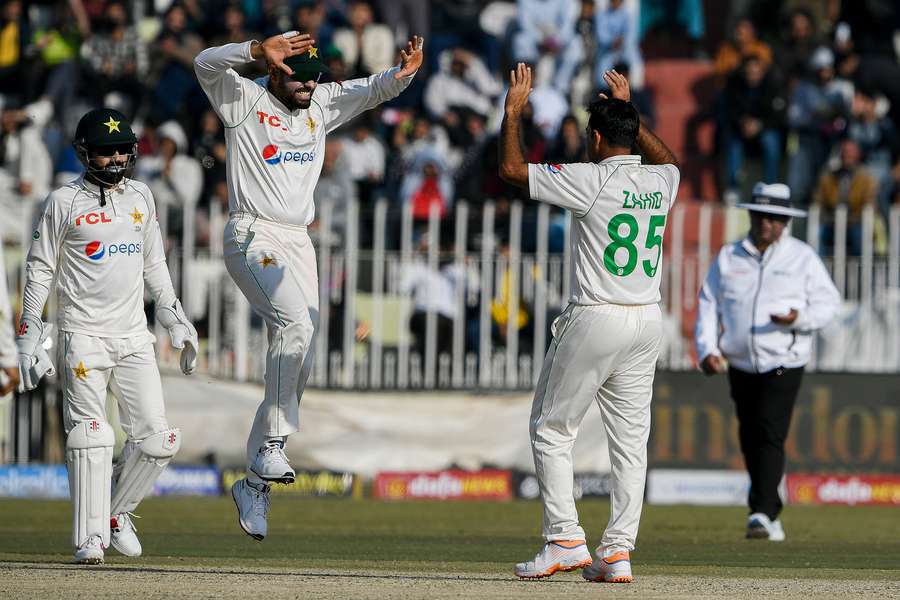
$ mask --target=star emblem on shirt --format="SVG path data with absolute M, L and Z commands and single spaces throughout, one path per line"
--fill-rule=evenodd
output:
M 311 133 L 315 133 L 316 125 L 316 123 L 309 115 L 306 122 L 306 124 L 310 132 Z
M 128 216 L 131 216 L 133 220 L 133 224 L 143 223 L 144 214 L 138 211 L 138 209 L 134 206 L 133 212 Z
M 114 132 L 120 132 L 119 125 L 121 121 L 115 121 L 111 115 L 108 121 L 102 124 L 108 127 L 108 135 Z
M 277 265 L 277 261 L 274 257 L 266 255 L 261 259 L 259 260 L 259 264 L 265 269 L 272 265 Z
M 86 380 L 89 369 L 84 366 L 83 361 L 79 361 L 78 366 L 73 368 L 74 373 L 76 378 L 82 380 Z
M 312 46 L 309 50 L 309 57 L 312 58 L 318 58 L 318 48 Z

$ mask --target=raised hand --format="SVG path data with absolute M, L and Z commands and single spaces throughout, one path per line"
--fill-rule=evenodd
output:
M 630 102 L 630 87 L 627 78 L 623 75 L 614 70 L 610 70 L 603 73 L 603 78 L 609 87 L 612 98 L 619 99 Z M 606 94 L 601 93 L 600 98 L 607 98 Z
M 510 85 L 505 102 L 505 112 L 509 115 L 520 115 L 527 104 L 531 90 L 532 76 L 531 68 L 520 62 L 515 69 L 510 72 Z
M 413 75 L 422 65 L 424 56 L 423 52 L 424 38 L 418 36 L 415 36 L 408 42 L 407 47 L 400 52 L 400 70 L 394 74 L 394 78 L 399 79 Z
M 293 75 L 293 70 L 285 64 L 284 60 L 292 56 L 300 55 L 308 51 L 314 45 L 314 41 L 309 34 L 301 34 L 295 30 L 281 34 L 265 39 L 254 53 L 254 58 L 264 58 L 267 64 L 276 66 L 288 75 Z

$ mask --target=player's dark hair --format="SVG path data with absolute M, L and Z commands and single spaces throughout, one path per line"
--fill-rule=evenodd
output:
M 640 124 L 638 112 L 632 104 L 618 99 L 599 99 L 592 102 L 588 107 L 590 129 L 599 132 L 611 147 L 632 148 L 638 135 Z

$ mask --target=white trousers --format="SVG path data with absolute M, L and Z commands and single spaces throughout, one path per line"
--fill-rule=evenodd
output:
M 658 305 L 631 306 L 611 305 L 584 306 L 570 305 L 553 323 L 553 339 L 544 362 L 533 403 L 530 430 L 535 466 L 544 505 L 543 534 L 546 540 L 586 540 L 584 530 L 580 527 L 574 499 L 573 447 L 584 415 L 594 400 L 599 404 L 608 441 L 613 483 L 610 519 L 598 550 L 600 556 L 634 548 L 641 514 L 647 463 L 646 449 L 650 428 L 652 387 L 662 331 L 662 316 Z
M 59 363 L 62 367 L 59 377 L 63 390 L 64 427 L 67 435 L 78 422 L 92 419 L 108 423 L 106 412 L 107 388 L 111 389 L 118 402 L 120 423 L 130 442 L 138 442 L 152 434 L 169 428 L 166 418 L 161 381 L 153 345 L 156 339 L 150 331 L 128 338 L 104 338 L 62 331 L 59 336 Z
M 247 444 L 248 477 L 255 482 L 259 479 L 248 470 L 259 448 L 268 437 L 285 437 L 299 430 L 299 401 L 311 370 L 313 337 L 318 324 L 318 276 L 315 252 L 305 227 L 281 224 L 236 212 L 225 227 L 224 256 L 228 272 L 252 307 L 265 321 L 268 333 L 268 346 L 265 375 L 265 396 L 256 413 Z

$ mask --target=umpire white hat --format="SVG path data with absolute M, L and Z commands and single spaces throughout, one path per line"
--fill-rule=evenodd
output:
M 737 204 L 737 207 L 764 213 L 793 217 L 805 217 L 808 212 L 793 207 L 790 198 L 790 188 L 782 183 L 767 184 L 759 181 L 753 186 L 751 202 Z

